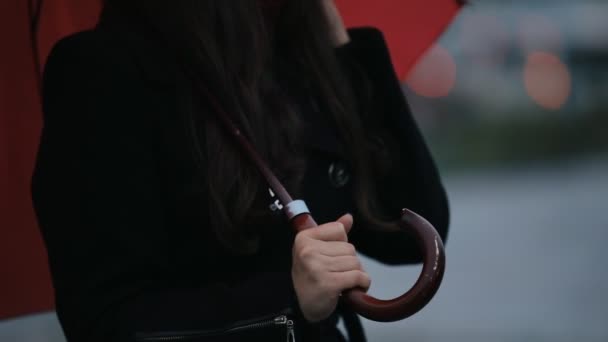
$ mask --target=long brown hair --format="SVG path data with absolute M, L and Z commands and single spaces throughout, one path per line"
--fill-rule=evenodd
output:
M 396 229 L 396 225 L 381 214 L 372 180 L 388 170 L 387 155 L 370 138 L 374 133 L 364 128 L 363 120 L 368 116 L 357 103 L 344 69 L 337 59 L 330 37 L 329 25 L 320 0 L 288 0 L 262 4 L 262 0 L 106 0 L 106 5 L 127 9 L 138 16 L 174 51 L 178 62 L 191 82 L 195 98 L 201 98 L 198 85 L 204 84 L 251 141 L 294 197 L 301 193 L 300 186 L 306 166 L 301 145 L 303 126 L 292 98 L 303 94 L 316 101 L 338 131 L 353 171 L 355 202 L 361 223 L 373 229 Z M 209 213 L 215 235 L 229 251 L 238 254 L 253 253 L 257 248 L 255 225 L 263 223 L 268 213 L 268 193 L 266 183 L 252 164 L 245 160 L 238 148 L 209 111 L 204 98 L 186 118 L 193 156 L 198 163 L 208 197 Z M 289 90 L 281 86 L 280 80 L 289 82 Z M 372 157 L 385 159 L 370 162 Z M 256 205 L 264 198 L 264 206 Z

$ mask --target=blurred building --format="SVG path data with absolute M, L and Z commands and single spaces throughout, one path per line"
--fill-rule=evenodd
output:
M 602 107 L 608 107 L 608 98 L 604 95 L 608 89 L 608 2 L 591 0 L 563 1 L 556 0 L 536 1 L 475 1 L 465 10 L 435 48 L 428 53 L 411 76 L 406 88 L 418 110 L 439 112 L 443 108 L 463 108 L 467 116 L 481 116 L 485 118 L 519 115 L 538 115 L 559 113 L 566 116 L 581 115 Z M 429 100 L 448 102 L 450 106 L 415 104 L 421 102 L 425 103 Z M 433 94 L 425 93 L 425 89 L 442 90 Z

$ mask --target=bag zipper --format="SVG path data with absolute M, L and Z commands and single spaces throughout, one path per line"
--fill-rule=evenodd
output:
M 135 340 L 139 342 L 156 342 L 185 341 L 198 338 L 228 334 L 274 326 L 285 326 L 287 334 L 286 341 L 289 342 L 296 342 L 294 328 L 294 322 L 285 315 L 282 315 L 272 318 L 254 322 L 250 321 L 244 321 L 240 323 L 236 323 L 225 328 L 209 330 L 193 330 L 174 332 L 136 333 Z

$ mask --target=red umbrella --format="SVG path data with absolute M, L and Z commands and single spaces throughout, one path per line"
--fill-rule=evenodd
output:
M 53 309 L 53 298 L 45 251 L 37 228 L 29 195 L 29 186 L 41 125 L 40 105 L 38 99 L 34 54 L 30 37 L 31 16 L 35 16 L 39 0 L 1 0 L 0 5 L 0 41 L 3 47 L 0 66 L 0 273 L 0 319 Z M 54 42 L 63 35 L 91 25 L 95 20 L 100 9 L 96 1 L 70 0 L 45 0 L 40 21 L 40 38 L 39 42 L 41 61 L 45 58 Z
M 41 125 L 40 106 L 37 95 L 36 49 L 41 60 L 45 59 L 53 43 L 62 36 L 91 26 L 95 23 L 100 9 L 99 0 L 46 0 L 40 9 L 40 0 L 2 0 L 0 4 L 0 36 L 5 47 L 0 66 L 0 166 L 0 255 L 0 273 L 3 277 L 0 286 L 0 319 L 53 309 L 53 296 L 44 248 L 37 229 L 29 196 L 29 184 Z M 372 25 L 381 29 L 387 39 L 398 74 L 403 79 L 419 57 L 437 38 L 450 22 L 459 9 L 458 0 L 377 0 L 370 7 L 370 0 L 335 0 L 348 26 Z M 39 37 L 38 44 L 31 44 L 32 17 L 39 16 Z
M 358 26 L 369 25 L 377 27 L 383 32 L 390 48 L 393 62 L 398 75 L 403 81 L 416 62 L 423 54 L 436 40 L 449 24 L 465 1 L 461 0 L 377 0 L 370 6 L 370 0 L 335 0 L 338 6 L 347 26 Z

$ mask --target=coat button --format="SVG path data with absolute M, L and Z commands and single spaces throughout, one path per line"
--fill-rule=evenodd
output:
M 332 162 L 329 167 L 328 172 L 328 177 L 333 187 L 338 188 L 342 187 L 346 185 L 350 179 L 350 174 L 347 169 L 346 165 L 342 162 Z

